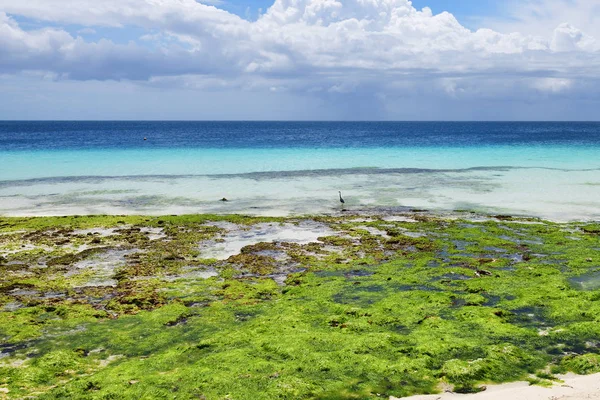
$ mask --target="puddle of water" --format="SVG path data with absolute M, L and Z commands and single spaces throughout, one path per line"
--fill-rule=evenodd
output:
M 63 293 L 53 292 L 47 292 L 49 293 L 45 293 L 44 296 L 40 297 L 43 299 L 52 299 L 63 298 L 67 296 Z
M 510 242 L 514 243 L 518 243 L 519 241 L 519 240 L 514 238 L 510 236 L 504 235 L 499 235 L 498 238 L 499 239 Z
M 502 248 L 490 246 L 486 246 L 485 248 L 484 246 L 484 251 L 492 252 L 497 253 L 506 253 L 507 251 L 507 250 Z
M 545 243 L 540 239 L 525 239 L 519 241 L 520 244 L 533 245 L 542 245 Z
M 454 308 L 460 308 L 466 305 L 467 301 L 463 298 L 453 298 L 452 301 L 451 307 Z
M 386 232 L 376 228 L 367 226 L 358 226 L 354 229 L 358 230 L 362 230 L 366 231 L 370 234 L 375 236 L 379 236 L 387 239 L 391 238 Z
M 569 278 L 569 281 L 573 287 L 580 290 L 589 291 L 600 289 L 600 271 L 595 271 L 593 272 L 589 272 L 585 274 L 575 277 Z
M 520 263 L 524 261 L 524 255 L 522 254 L 515 254 L 511 256 L 510 255 L 510 260 L 514 262 L 515 263 Z
M 306 271 L 306 269 L 304 268 L 297 268 L 299 269 L 295 269 L 281 273 L 268 275 L 267 277 L 271 278 L 272 279 L 280 286 L 285 286 L 285 282 L 290 274 L 295 273 L 301 273 Z
M 0 344 L 0 359 L 2 359 L 11 356 L 16 352 L 23 349 L 27 348 L 27 344 Z
M 164 232 L 163 228 L 142 227 L 140 231 L 145 234 L 149 236 L 148 237 L 150 241 L 159 240 L 167 237 L 167 236 Z
M 332 297 L 333 301 L 339 304 L 352 304 L 356 303 L 364 305 L 371 305 L 383 299 L 386 295 L 384 287 L 379 285 L 356 285 L 335 295 Z
M 18 302 L 9 302 L 4 306 L 3 311 L 10 312 L 16 311 L 19 309 L 24 307 L 24 305 L 22 303 Z
M 52 247 L 46 246 L 38 246 L 30 244 L 24 244 L 19 247 L 19 248 L 11 250 L 4 250 L 0 251 L 0 256 L 4 257 L 17 254 L 23 252 L 37 250 L 42 250 L 48 252 L 52 251 L 53 249 Z
M 418 232 L 404 231 L 403 230 L 402 234 L 409 237 L 413 238 L 417 238 L 426 237 L 427 235 L 428 234 Z
M 28 264 L 25 263 L 20 261 L 11 261 L 3 265 L 7 266 L 24 267 Z
M 394 285 L 393 288 L 394 290 L 404 292 L 415 291 L 436 292 L 441 292 L 442 290 L 433 287 L 422 285 Z
M 253 253 L 253 254 L 260 256 L 269 257 L 279 262 L 283 262 L 288 261 L 289 258 L 286 252 L 282 251 L 272 250 L 265 250 Z
M 462 251 L 466 250 L 466 248 L 475 243 L 467 242 L 469 241 L 457 240 L 453 240 L 452 242 L 456 249 L 460 251 Z
M 444 280 L 459 281 L 463 281 L 472 279 L 472 277 L 461 274 L 452 273 L 448 273 L 437 277 L 432 278 L 431 282 L 443 281 Z
M 251 312 L 237 312 L 233 315 L 235 315 L 235 320 L 238 322 L 244 322 L 248 321 L 253 318 L 259 315 L 257 314 L 259 313 Z
M 73 268 L 65 274 L 65 277 L 72 277 L 88 271 L 92 271 L 92 276 L 88 281 L 78 286 L 81 287 L 95 287 L 116 286 L 118 282 L 113 277 L 116 269 L 126 264 L 126 256 L 138 252 L 138 250 L 110 250 L 103 253 L 96 254 L 90 258 L 80 261 L 73 265 Z
M 188 280 L 201 279 L 207 279 L 219 276 L 219 274 L 216 270 L 212 269 L 198 269 L 191 267 L 183 267 L 183 274 L 173 275 L 169 275 L 162 278 L 168 282 L 173 282 L 177 280 L 184 279 Z
M 387 216 L 382 218 L 382 220 L 389 222 L 402 222 L 413 223 L 417 223 L 418 221 L 412 218 L 407 217 L 403 216 Z
M 568 260 L 564 259 L 549 259 L 547 258 L 541 261 L 541 264 L 548 265 L 552 265 L 565 266 L 565 268 L 567 263 L 568 265 Z
M 72 235 L 86 235 L 91 234 L 96 236 L 105 237 L 113 236 L 117 235 L 117 230 L 122 228 L 91 228 L 93 229 L 88 229 L 76 230 L 72 232 Z
M 221 243 L 214 242 L 207 242 L 200 247 L 201 253 L 203 258 L 210 259 L 225 260 L 232 256 L 240 253 L 243 247 L 264 242 L 285 242 L 301 244 L 307 244 L 312 242 L 316 242 L 319 237 L 336 235 L 336 233 L 324 224 L 317 223 L 310 221 L 305 221 L 297 225 L 293 224 L 266 223 L 253 225 L 247 231 L 237 226 L 221 237 L 225 241 Z
M 462 228 L 469 229 L 476 228 L 480 228 L 480 226 L 478 225 L 467 223 L 464 223 L 457 225 Z
M 349 221 L 347 222 L 355 222 L 360 223 L 371 222 L 375 221 L 371 218 L 352 218 L 347 220 Z
M 375 273 L 373 271 L 361 270 L 347 270 L 343 271 L 321 271 L 315 272 L 315 276 L 324 278 L 331 277 L 345 277 L 349 279 L 359 277 L 364 277 L 371 276 Z
M 486 300 L 483 304 L 483 306 L 492 307 L 494 307 L 499 304 L 502 299 L 502 297 L 495 295 L 484 294 L 483 296 L 487 299 Z
M 11 295 L 14 296 L 37 296 L 39 292 L 36 290 L 19 289 L 17 288 L 18 289 L 14 289 L 8 293 Z
M 541 328 L 554 326 L 554 322 L 545 316 L 545 311 L 543 307 L 531 306 L 533 307 L 526 307 L 515 309 L 510 311 L 514 314 L 509 317 L 509 322 L 516 325 L 526 327 L 532 327 L 540 329 Z
M 508 272 L 512 272 L 516 271 L 516 270 L 515 266 L 511 265 L 504 267 L 497 267 L 496 270 Z

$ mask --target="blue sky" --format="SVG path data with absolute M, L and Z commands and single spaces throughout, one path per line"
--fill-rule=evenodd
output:
M 595 0 L 481 0 L 477 1 L 407 0 L 212 0 L 213 8 L 194 0 L 54 0 L 0 0 L 0 93 L 0 119 L 228 119 L 503 120 L 596 120 L 600 99 L 600 4 Z
M 413 0 L 412 3 L 415 8 L 420 9 L 427 7 L 431 8 L 434 13 L 451 12 L 466 28 L 475 29 L 480 28 L 484 17 L 510 18 L 505 12 L 506 8 L 496 0 L 464 0 L 460 1 L 442 0 Z M 138 38 L 144 33 L 144 29 L 133 27 L 122 27 L 117 29 L 105 28 L 96 28 L 94 33 L 82 32 L 83 27 L 77 24 L 69 25 L 54 24 L 43 21 L 23 17 L 15 14 L 13 18 L 20 22 L 22 26 L 31 29 L 47 26 L 62 26 L 74 35 L 82 35 L 91 40 L 97 40 L 106 37 L 118 43 L 125 43 Z M 213 4 L 217 7 L 246 19 L 255 20 L 273 4 L 272 0 L 226 0 Z
M 413 0 L 412 3 L 416 9 L 421 9 L 424 7 L 430 7 L 436 14 L 445 11 L 453 13 L 458 19 L 472 26 L 476 25 L 475 20 L 484 16 L 492 16 L 501 14 L 503 8 L 500 1 L 495 0 Z M 259 10 L 266 11 L 273 3 L 273 1 L 267 0 L 227 0 L 219 4 L 219 7 L 245 18 L 255 19 L 259 14 Z

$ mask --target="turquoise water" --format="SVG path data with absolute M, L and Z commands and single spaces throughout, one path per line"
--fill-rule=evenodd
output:
M 338 190 L 343 191 L 348 209 L 400 211 L 415 208 L 449 211 L 459 209 L 481 212 L 531 215 L 561 220 L 576 219 L 599 219 L 600 212 L 600 124 L 536 123 L 151 123 L 0 122 L 0 215 L 44 215 L 118 213 L 155 214 L 209 212 L 277 215 L 327 213 L 340 213 Z M 222 197 L 229 199 L 228 203 L 218 202 Z
M 575 147 L 511 146 L 447 148 L 439 147 L 415 148 L 351 148 L 243 149 L 182 149 L 74 150 L 48 150 L 0 152 L 2 163 L 8 167 L 0 170 L 0 181 L 58 177 L 160 175 L 198 175 L 243 174 L 255 172 L 264 172 L 367 168 L 399 169 L 403 168 L 436 169 L 461 169 L 479 167 L 531 167 L 573 169 L 589 169 L 600 168 L 599 150 L 595 148 Z

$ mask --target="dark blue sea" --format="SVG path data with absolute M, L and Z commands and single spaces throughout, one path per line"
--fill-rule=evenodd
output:
M 573 146 L 600 146 L 600 123 L 507 122 L 134 122 L 66 122 L 52 121 L 30 122 L 0 122 L 0 151 L 31 150 L 101 149 L 230 148 L 346 148 L 377 147 L 448 147 L 556 145 Z

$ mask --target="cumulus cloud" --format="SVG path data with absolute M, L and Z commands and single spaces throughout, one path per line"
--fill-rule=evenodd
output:
M 437 91 L 450 97 L 478 96 L 516 86 L 558 95 L 578 86 L 573 82 L 599 79 L 600 72 L 589 66 L 600 64 L 600 49 L 595 37 L 567 21 L 560 21 L 549 34 L 505 32 L 490 29 L 468 30 L 449 12 L 435 14 L 428 8 L 418 10 L 407 0 L 278 0 L 255 21 L 248 21 L 218 8 L 219 2 L 187 0 L 34 0 L 0 0 L 0 72 L 40 71 L 53 73 L 62 79 L 87 80 L 136 80 L 148 85 L 178 85 L 189 88 L 220 88 L 311 93 L 332 96 L 354 93 L 381 100 L 409 92 Z M 90 32 L 104 26 L 120 28 L 134 26 L 146 31 L 138 40 L 119 45 L 107 39 L 91 42 L 52 25 L 75 25 L 80 32 Z M 19 16 L 47 22 L 48 28 L 27 31 L 11 16 Z M 539 2 L 523 2 L 525 17 L 534 12 Z M 547 10 L 554 19 L 555 7 Z M 572 0 L 591 4 L 589 0 Z
M 551 45 L 551 49 L 555 51 L 576 51 L 585 50 L 594 51 L 596 43 L 595 39 L 567 23 L 562 23 L 555 29 Z

